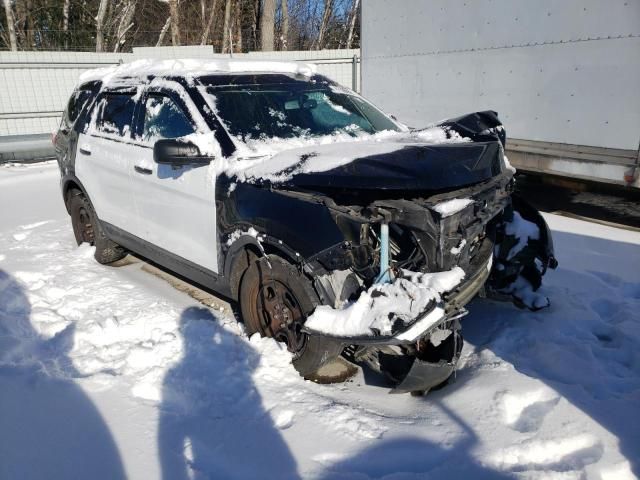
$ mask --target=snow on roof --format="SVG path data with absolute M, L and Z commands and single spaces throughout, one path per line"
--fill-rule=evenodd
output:
M 81 84 L 89 81 L 102 80 L 106 85 L 114 79 L 129 77 L 142 77 L 150 75 L 158 76 L 177 75 L 184 75 L 192 78 L 203 75 L 221 73 L 279 73 L 310 76 L 316 72 L 316 65 L 293 62 L 267 61 L 254 61 L 227 59 L 206 60 L 198 59 L 186 59 L 164 60 L 143 59 L 114 66 L 89 70 L 80 75 L 79 80 Z

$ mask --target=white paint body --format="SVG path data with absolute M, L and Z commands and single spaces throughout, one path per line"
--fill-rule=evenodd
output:
M 141 224 L 144 230 L 140 237 L 149 242 L 211 271 L 218 272 L 216 231 L 215 176 L 214 164 L 196 167 L 190 166 L 176 167 L 156 164 L 153 159 L 153 150 L 151 146 L 136 145 L 129 153 L 134 159 L 134 166 L 152 169 L 152 174 L 148 175 L 137 173 L 134 169 L 132 175 L 132 186 Z
M 113 140 L 103 136 L 79 134 L 75 167 L 77 176 L 87 191 L 92 204 L 100 220 L 110 223 L 139 237 L 140 220 L 135 204 L 131 181 L 131 177 L 133 170 L 133 157 L 129 154 L 130 144 Z
M 208 165 L 175 167 L 156 164 L 153 157 L 153 143 L 127 138 L 119 138 L 100 135 L 91 127 L 88 134 L 81 134 L 78 142 L 79 148 L 76 157 L 76 174 L 86 189 L 99 218 L 141 239 L 208 270 L 218 273 L 215 192 L 215 161 Z M 215 141 L 212 132 L 198 132 L 197 135 L 203 137 L 199 144 Z M 137 171 L 136 167 L 151 170 L 150 174 Z M 201 125 L 205 122 L 200 117 L 195 123 Z M 83 154 L 81 150 L 90 151 L 91 155 Z M 190 111 L 190 115 L 200 114 L 196 111 Z

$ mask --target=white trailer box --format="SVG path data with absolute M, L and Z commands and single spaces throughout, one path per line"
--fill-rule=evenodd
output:
M 507 153 L 512 164 L 520 169 L 640 187 L 638 176 L 640 130 L 640 0 L 428 0 L 364 0 L 362 10 L 362 91 L 364 96 L 411 126 L 420 127 L 439 120 L 474 111 L 493 110 L 498 112 L 507 132 Z

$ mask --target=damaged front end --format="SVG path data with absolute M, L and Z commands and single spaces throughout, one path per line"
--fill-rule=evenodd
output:
M 322 336 L 330 344 L 340 343 L 348 360 L 357 364 L 364 364 L 389 378 L 394 384 L 393 393 L 423 393 L 443 383 L 454 373 L 463 344 L 460 321 L 467 313 L 465 305 L 479 293 L 508 298 L 534 309 L 543 307 L 536 291 L 547 268 L 556 266 L 551 239 L 544 219 L 522 200 L 512 195 L 513 182 L 510 175 L 501 175 L 483 184 L 428 198 L 377 200 L 359 213 L 369 214 L 369 222 L 360 224 L 361 233 L 358 242 L 346 242 L 310 259 L 309 265 L 324 304 L 306 321 L 305 330 L 308 334 Z M 522 232 L 512 229 L 514 216 L 533 225 L 540 234 L 524 238 Z M 403 301 L 411 301 L 411 308 L 403 308 Z M 451 281 L 456 272 L 463 272 Z
M 290 257 L 298 262 L 299 268 L 311 282 L 320 302 L 303 325 L 302 331 L 327 347 L 318 367 L 320 371 L 339 356 L 355 364 L 365 365 L 391 379 L 394 393 L 426 392 L 445 382 L 454 373 L 463 344 L 460 321 L 467 313 L 466 304 L 481 292 L 535 309 L 545 307 L 549 301 L 536 293 L 546 269 L 557 266 L 548 227 L 538 212 L 514 195 L 514 174 L 503 155 L 504 132 L 494 112 L 482 112 L 443 123 L 441 127 L 469 138 L 471 142 L 439 145 L 401 143 L 389 152 L 366 154 L 341 167 L 319 172 L 302 172 L 277 184 L 262 181 L 252 185 L 238 183 L 227 196 L 245 198 L 244 204 L 224 198 L 223 218 L 229 231 L 243 214 L 258 230 L 268 232 L 294 248 Z M 312 377 L 317 380 L 331 381 L 330 373 L 326 378 Z M 363 151 L 375 148 L 362 144 Z M 250 204 L 251 211 L 241 212 Z M 248 194 L 255 198 L 247 203 Z
M 313 265 L 316 288 L 322 295 L 324 304 L 339 314 L 333 319 L 316 319 L 327 307 L 319 307 L 308 320 L 306 331 L 312 335 L 321 335 L 329 341 L 343 343 L 350 361 L 365 364 L 390 378 L 396 386 L 394 392 L 426 391 L 446 380 L 454 370 L 462 345 L 459 319 L 468 313 L 464 307 L 484 286 L 490 275 L 500 215 L 509 206 L 512 184 L 512 176 L 504 173 L 478 185 L 425 198 L 376 200 L 357 212 L 367 220 L 361 223 L 359 238 L 323 252 L 309 260 L 309 265 Z M 369 308 L 368 318 L 363 321 L 351 312 L 340 316 L 347 309 L 357 310 Z M 339 326 L 354 322 L 358 324 L 345 333 Z M 400 306 L 407 297 L 412 305 L 403 311 Z M 380 308 L 381 297 L 387 297 L 391 300 Z M 456 272 L 461 272 L 457 278 L 449 278 Z

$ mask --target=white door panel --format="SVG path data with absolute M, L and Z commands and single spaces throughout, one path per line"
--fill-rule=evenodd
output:
M 217 259 L 215 201 L 215 181 L 213 165 L 195 167 L 187 166 L 177 168 L 167 165 L 157 165 L 153 160 L 153 150 L 147 147 L 137 146 L 135 156 L 135 165 L 140 168 L 134 172 L 133 184 L 136 200 L 144 227 L 144 233 L 141 238 L 174 254 L 214 272 L 218 271 Z M 151 174 L 141 173 L 142 169 L 151 170 Z
M 130 150 L 130 144 L 95 136 L 80 134 L 78 142 L 78 150 L 76 154 L 75 169 L 76 175 L 85 188 L 99 219 L 133 233 L 138 223 L 131 186 L 131 172 L 133 168 L 133 161 Z

